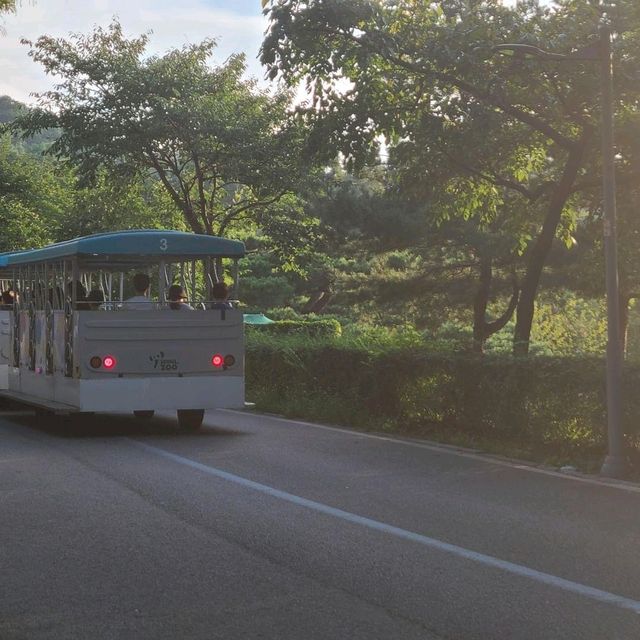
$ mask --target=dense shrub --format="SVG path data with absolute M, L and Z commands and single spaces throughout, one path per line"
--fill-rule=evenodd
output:
M 283 305 L 293 296 L 294 290 L 292 285 L 285 276 L 271 274 L 267 276 L 248 276 L 243 279 L 242 283 L 241 296 L 244 303 L 247 307 L 259 309 L 263 309 L 269 306 L 279 306 Z
M 356 341 L 294 339 L 272 336 L 267 339 L 249 339 L 247 347 L 247 380 L 249 397 L 267 410 L 372 429 L 387 429 L 412 434 L 433 435 L 449 441 L 466 443 L 559 463 L 590 461 L 598 465 L 606 448 L 605 381 L 603 360 L 596 358 L 560 358 L 538 357 L 519 359 L 506 356 L 478 357 L 427 352 L 424 348 L 370 349 Z M 636 443 L 640 411 L 640 395 L 634 391 L 640 384 L 640 368 L 630 366 L 625 373 L 625 426 L 629 439 Z
M 342 330 L 340 323 L 334 319 L 322 319 L 320 320 L 282 320 L 276 321 L 271 324 L 256 326 L 253 330 L 258 331 L 272 335 L 303 335 L 312 338 L 325 338 L 340 337 Z

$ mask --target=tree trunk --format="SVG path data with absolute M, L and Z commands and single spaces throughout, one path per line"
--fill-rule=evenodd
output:
M 528 356 L 530 339 L 534 313 L 534 305 L 541 275 L 561 218 L 562 212 L 565 206 L 575 180 L 582 165 L 585 150 L 590 137 L 590 132 L 585 132 L 579 141 L 570 152 L 561 179 L 552 194 L 542 229 L 529 254 L 525 276 L 522 283 L 519 302 L 517 306 L 517 316 L 514 334 L 513 353 L 517 356 Z
M 502 329 L 512 317 L 517 305 L 519 296 L 519 289 L 514 269 L 513 278 L 513 294 L 506 310 L 498 319 L 488 323 L 486 316 L 486 310 L 489 299 L 492 276 L 492 259 L 483 255 L 480 259 L 480 272 L 479 285 L 474 301 L 473 352 L 482 354 L 484 350 L 484 345 L 487 339 Z
M 492 275 L 492 259 L 484 256 L 480 258 L 480 272 L 478 289 L 474 298 L 474 308 L 473 341 L 472 352 L 483 354 L 484 344 L 486 338 L 485 332 L 486 324 L 486 310 L 489 298 Z
M 313 313 L 321 313 L 326 308 L 332 296 L 329 290 L 321 290 L 306 303 L 302 310 L 302 314 Z

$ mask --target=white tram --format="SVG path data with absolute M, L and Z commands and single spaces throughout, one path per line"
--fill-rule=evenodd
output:
M 201 426 L 205 408 L 244 408 L 244 365 L 243 314 L 231 304 L 212 300 L 212 289 L 228 272 L 234 277 L 233 296 L 238 292 L 238 261 L 244 254 L 244 243 L 221 238 L 173 231 L 142 230 L 94 235 L 7 256 L 6 270 L 17 294 L 12 315 L 11 348 L 7 396 L 47 410 L 59 412 L 133 411 L 139 417 L 152 417 L 154 410 L 176 410 L 181 428 L 194 431 Z M 136 273 L 148 274 L 151 283 L 147 306 L 127 305 L 127 299 L 135 294 L 130 283 Z M 192 308 L 175 310 L 166 297 L 170 284 L 180 284 Z M 99 302 L 87 303 L 86 292 L 98 293 Z

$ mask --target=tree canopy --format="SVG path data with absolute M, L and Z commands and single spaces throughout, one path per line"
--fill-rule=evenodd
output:
M 70 209 L 73 201 L 72 182 L 66 175 L 60 175 L 53 163 L 45 163 L 27 154 L 21 153 L 12 148 L 10 139 L 6 136 L 0 139 L 0 221 L 3 231 L 0 241 L 0 251 L 16 250 L 40 246 L 54 239 L 58 221 L 63 212 Z
M 211 40 L 170 51 L 162 56 L 146 56 L 147 36 L 127 39 L 116 20 L 108 28 L 64 39 L 43 36 L 31 45 L 30 56 L 60 81 L 54 90 L 39 95 L 39 107 L 16 118 L 11 127 L 25 136 L 56 127 L 61 132 L 49 152 L 72 163 L 85 183 L 93 182 L 103 169 L 113 175 L 128 177 L 153 175 L 158 178 L 193 232 L 224 235 L 239 221 L 256 218 L 286 194 L 306 175 L 307 167 L 300 161 L 299 152 L 305 140 L 304 127 L 288 116 L 289 93 L 259 91 L 254 81 L 243 79 L 245 67 L 243 55 L 233 55 L 221 66 L 212 66 L 209 60 L 216 43 Z
M 524 42 L 566 55 L 596 43 L 602 12 L 599 3 L 588 0 L 560 0 L 552 6 L 531 0 L 508 7 L 498 0 L 444 0 L 435 3 L 424 0 L 349 0 L 274 0 L 267 7 L 270 23 L 261 54 L 272 78 L 282 78 L 291 86 L 305 81 L 310 97 L 305 116 L 315 127 L 312 151 L 329 155 L 338 150 L 356 165 L 370 160 L 382 133 L 391 147 L 390 162 L 403 173 L 405 187 L 424 199 L 440 201 L 433 209 L 442 217 L 476 218 L 482 225 L 502 216 L 517 242 L 516 249 L 526 253 L 526 269 L 522 280 L 515 332 L 516 352 L 527 352 L 533 317 L 535 299 L 545 262 L 556 236 L 570 243 L 572 231 L 586 204 L 583 195 L 600 181 L 598 68 L 589 62 L 543 64 L 538 60 L 492 56 L 492 46 L 509 42 Z M 637 67 L 640 6 L 631 0 L 622 0 L 608 17 L 619 32 L 615 41 L 618 115 L 628 129 L 639 123 Z M 630 151 L 620 146 L 621 185 L 636 179 Z

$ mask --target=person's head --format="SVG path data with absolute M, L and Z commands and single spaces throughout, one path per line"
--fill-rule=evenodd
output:
M 150 285 L 150 279 L 148 275 L 143 273 L 136 273 L 133 278 L 133 285 L 135 290 L 137 294 L 143 295 L 147 295 Z
M 91 310 L 97 310 L 104 301 L 104 293 L 99 289 L 92 289 L 87 295 L 86 300 Z
M 212 288 L 212 295 L 214 300 L 221 301 L 226 301 L 229 295 L 229 291 L 227 285 L 223 282 L 216 282 Z
M 178 284 L 174 284 L 169 287 L 167 296 L 169 301 L 175 302 L 179 302 L 183 301 L 187 299 L 187 297 L 182 286 Z
M 2 304 L 7 305 L 13 305 L 14 301 L 14 292 L 11 290 L 7 290 L 2 292 L 1 297 L 2 295 Z

